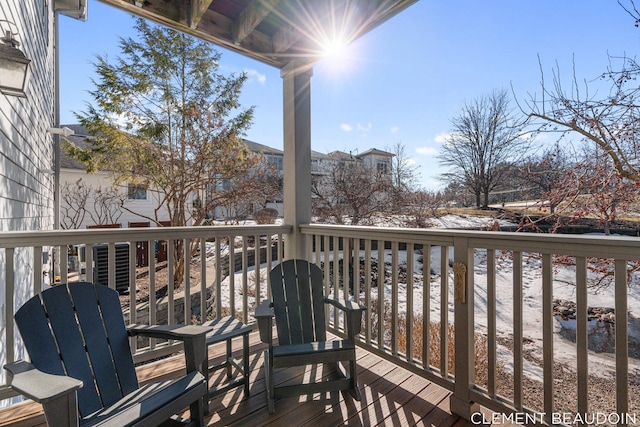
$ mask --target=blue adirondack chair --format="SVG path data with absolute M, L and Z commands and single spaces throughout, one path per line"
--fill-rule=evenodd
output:
M 205 336 L 210 328 L 198 326 L 166 325 L 158 326 L 132 325 L 127 329 L 124 323 L 118 293 L 106 286 L 81 282 L 55 286 L 28 300 L 15 314 L 15 320 L 32 362 L 19 361 L 4 366 L 9 372 L 10 386 L 20 393 L 43 405 L 48 426 L 157 426 L 167 422 L 183 421 L 195 425 L 204 425 L 203 418 L 207 384 L 202 372 L 206 355 Z M 158 338 L 184 340 L 187 374 L 177 379 L 139 386 L 129 344 L 130 335 L 143 335 Z M 191 420 L 178 419 L 174 414 L 181 412 L 190 406 Z
M 358 388 L 355 345 L 355 336 L 360 333 L 362 316 L 366 308 L 352 301 L 328 299 L 324 296 L 322 271 L 315 265 L 303 260 L 288 260 L 273 268 L 270 274 L 271 289 L 273 301 L 264 300 L 258 307 L 255 313 L 259 326 L 261 341 L 269 344 L 265 354 L 265 375 L 269 413 L 275 413 L 275 398 L 339 390 L 348 390 L 357 401 L 361 396 Z M 335 363 L 339 374 L 338 379 L 275 387 L 273 379 L 273 369 L 324 363 Z M 327 341 L 325 317 L 325 304 L 329 304 L 345 313 L 347 339 Z M 274 346 L 272 320 L 275 316 L 278 344 Z M 349 366 L 348 373 L 340 363 L 345 361 Z

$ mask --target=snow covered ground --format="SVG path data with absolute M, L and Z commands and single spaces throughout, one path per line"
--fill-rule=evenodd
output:
M 524 258 L 522 277 L 524 337 L 529 346 L 538 347 L 542 353 L 542 295 L 541 260 L 534 255 L 523 254 Z M 496 256 L 496 281 L 497 335 L 510 340 L 513 333 L 513 305 L 512 262 L 509 255 Z M 476 251 L 474 272 L 475 290 L 474 296 L 476 331 L 486 333 L 487 321 L 486 252 Z M 556 361 L 572 366 L 576 363 L 576 343 L 560 335 L 562 327 L 568 330 L 575 329 L 575 321 L 565 321 L 555 318 L 554 357 Z M 575 285 L 575 270 L 572 266 L 556 265 L 554 269 L 553 299 L 576 301 Z M 411 287 L 404 283 L 399 283 L 399 312 L 406 312 L 407 290 L 413 293 L 413 310 L 416 315 L 421 315 L 423 290 L 422 263 L 415 261 L 414 266 L 414 282 Z M 436 322 L 440 320 L 441 273 L 440 269 L 441 249 L 433 246 L 430 257 L 432 270 L 430 279 L 431 319 Z M 628 289 L 628 303 L 630 319 L 630 338 L 640 341 L 640 309 L 640 282 L 634 279 Z M 486 226 L 495 222 L 490 218 L 467 217 L 448 215 L 438 219 L 438 226 L 445 228 L 466 228 Z M 615 368 L 615 359 L 612 353 L 589 353 L 590 372 L 608 376 Z M 614 307 L 615 303 L 613 285 L 600 289 L 589 290 L 588 307 Z M 269 268 L 263 263 L 260 267 L 260 296 L 255 293 L 255 269 L 250 267 L 248 301 L 250 307 L 254 306 L 256 298 L 266 298 L 266 278 Z M 242 284 L 242 272 L 237 272 L 234 282 L 236 311 L 243 311 Z M 541 380 L 542 372 L 540 366 L 525 362 L 525 376 Z M 511 353 L 503 347 L 498 348 L 503 365 L 509 370 L 513 362 Z M 222 282 L 223 306 L 229 306 L 230 282 L 229 277 Z M 453 320 L 453 289 L 451 284 L 449 288 L 449 320 Z M 383 287 L 385 301 L 391 301 L 391 284 L 388 279 Z M 640 376 L 640 360 L 630 359 L 630 369 Z M 406 264 L 406 251 L 398 253 L 400 268 Z M 385 251 L 385 263 L 391 264 L 391 251 Z M 602 322 L 591 321 L 589 327 L 593 329 L 602 326 Z M 378 296 L 378 289 L 373 287 L 371 297 L 375 300 Z M 448 268 L 449 282 L 453 283 L 452 270 Z M 602 329 L 604 334 L 611 334 L 613 329 Z M 377 250 L 372 255 L 373 261 L 377 262 Z M 416 253 L 413 259 L 417 260 L 420 254 Z

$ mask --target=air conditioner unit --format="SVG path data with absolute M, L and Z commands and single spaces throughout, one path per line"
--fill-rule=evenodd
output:
M 55 11 L 67 16 L 84 21 L 87 19 L 87 0 L 54 0 L 54 7 Z

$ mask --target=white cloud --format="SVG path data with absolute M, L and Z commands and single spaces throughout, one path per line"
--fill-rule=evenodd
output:
M 408 166 L 413 166 L 417 165 L 417 161 L 412 158 L 409 158 L 404 161 L 404 163 Z
M 418 154 L 430 156 L 434 156 L 438 154 L 438 150 L 436 149 L 437 148 L 424 146 L 425 147 L 419 147 L 415 150 Z
M 363 125 L 360 123 L 357 124 L 357 130 L 361 132 L 367 132 L 371 131 L 372 127 L 372 123 L 371 122 L 367 123 L 369 124 Z
M 392 134 L 396 134 L 399 130 L 400 128 L 397 126 L 392 126 L 390 129 L 390 130 Z
M 352 126 L 346 123 L 341 123 L 340 126 L 341 130 L 345 131 L 346 132 L 351 132 L 353 130 Z
M 440 144 L 445 144 L 446 140 L 449 138 L 450 134 L 451 133 L 444 132 L 446 133 L 441 133 L 435 136 L 434 141 Z
M 250 80 L 254 80 L 261 84 L 265 84 L 266 80 L 266 75 L 263 74 L 254 69 L 245 69 L 243 70 L 247 75 L 249 79 Z

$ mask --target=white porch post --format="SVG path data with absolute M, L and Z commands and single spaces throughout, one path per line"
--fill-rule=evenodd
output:
M 310 120 L 311 116 L 310 105 L 310 82 L 312 74 L 312 67 L 307 63 L 294 60 L 282 69 L 283 87 L 284 143 L 284 222 L 293 226 L 293 234 L 287 237 L 287 241 L 285 245 L 285 258 L 306 258 L 306 242 L 299 229 L 299 225 L 311 223 L 311 153 Z
M 479 411 L 479 405 L 471 401 L 469 392 L 474 383 L 475 340 L 474 335 L 474 252 L 470 247 L 468 238 L 456 237 L 454 241 L 454 311 L 455 336 L 454 340 L 455 350 L 455 381 L 453 393 L 450 397 L 450 411 L 470 421 L 472 414 Z

